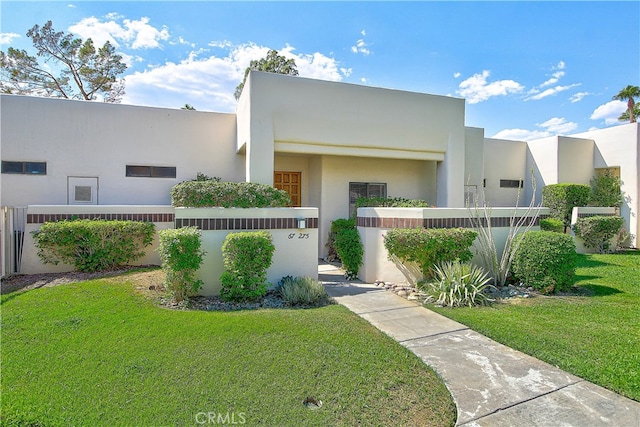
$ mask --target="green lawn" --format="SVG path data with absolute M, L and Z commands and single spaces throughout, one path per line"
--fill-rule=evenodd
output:
M 583 378 L 633 399 L 640 401 L 640 251 L 606 255 L 580 255 L 576 286 L 589 292 L 589 296 L 571 297 L 538 297 L 525 300 L 519 300 L 520 304 L 496 304 L 490 307 L 451 309 L 433 308 L 433 310 L 460 322 L 497 341 L 531 355 Z
M 159 307 L 136 291 L 133 274 L 124 280 L 104 279 L 2 295 L 1 399 L 2 425 L 63 426 L 78 425 L 111 426 L 211 425 L 210 414 L 214 421 L 250 425 L 367 425 L 412 425 L 449 426 L 455 423 L 455 407 L 442 381 L 414 355 L 343 307 L 336 305 L 316 309 L 270 310 L 231 312 L 174 311 Z M 310 410 L 301 403 L 309 395 L 324 402 L 320 409 Z

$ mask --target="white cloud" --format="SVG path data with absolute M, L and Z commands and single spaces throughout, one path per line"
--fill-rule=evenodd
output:
M 157 48 L 161 47 L 160 42 L 168 40 L 170 36 L 168 29 L 165 27 L 159 29 L 149 24 L 150 20 L 148 17 L 143 17 L 138 20 L 123 19 L 123 17 L 114 13 L 111 13 L 105 16 L 104 21 L 95 17 L 82 18 L 82 20 L 68 28 L 69 31 L 78 35 L 84 39 L 91 38 L 97 46 L 101 46 L 108 41 L 117 48 L 123 43 L 132 49 L 144 49 Z
M 485 101 L 494 96 L 504 96 L 513 93 L 521 92 L 525 87 L 513 80 L 499 80 L 488 83 L 487 78 L 491 75 L 489 71 L 485 70 L 480 74 L 475 74 L 460 83 L 457 93 L 466 99 L 470 104 L 474 104 Z
M 554 117 L 540 124 L 537 124 L 537 126 L 547 129 L 548 132 L 555 134 L 565 134 L 565 135 L 574 130 L 578 127 L 577 123 L 572 122 L 568 122 L 563 118 Z
M 553 73 L 551 78 L 541 84 L 540 87 L 544 87 L 552 85 L 558 82 L 560 78 L 564 76 L 566 72 L 562 71 L 558 71 L 558 72 Z
M 558 86 L 544 90 L 544 91 L 540 92 L 536 89 L 532 89 L 528 94 L 536 94 L 525 99 L 525 101 L 532 100 L 539 100 L 549 96 L 551 96 L 563 91 L 567 90 L 580 85 L 578 82 L 577 84 L 573 84 L 565 86 Z
M 570 102 L 573 103 L 579 102 L 580 101 L 586 96 L 591 95 L 591 93 L 587 92 L 580 92 L 573 94 L 570 98 Z
M 577 123 L 572 122 L 568 122 L 563 118 L 554 117 L 542 123 L 536 124 L 536 126 L 543 129 L 530 130 L 517 128 L 511 129 L 505 129 L 495 134 L 492 138 L 514 140 L 528 141 L 552 136 L 560 134 L 567 134 L 573 131 L 578 127 Z
M 365 84 L 369 83 L 368 82 L 367 78 L 363 77 L 360 78 L 361 83 Z
M 371 53 L 368 47 L 367 48 L 367 44 L 363 39 L 359 39 L 354 46 L 351 47 L 351 51 L 354 53 L 361 53 L 365 56 L 370 54 Z
M 460 72 L 454 72 L 453 77 L 457 79 L 458 78 L 462 75 L 461 74 Z
M 0 44 L 10 44 L 13 40 L 13 39 L 21 37 L 19 34 L 15 33 L 0 33 Z
M 627 104 L 625 102 L 617 100 L 613 100 L 599 106 L 595 109 L 590 117 L 591 120 L 604 120 L 605 124 L 608 125 L 619 123 L 618 118 L 627 108 Z
M 177 63 L 169 62 L 126 76 L 126 93 L 122 102 L 128 104 L 176 108 L 188 103 L 195 106 L 198 110 L 224 112 L 235 112 L 236 102 L 233 94 L 237 85 L 242 81 L 245 69 L 249 66 L 250 61 L 265 57 L 270 48 L 250 43 L 227 48 L 226 55 L 199 57 L 205 50 L 201 49 L 190 53 L 187 59 Z M 279 54 L 295 60 L 300 76 L 328 80 L 340 80 L 352 70 L 340 68 L 337 61 L 318 52 L 311 54 L 296 54 L 293 47 L 287 46 L 280 50 Z
M 550 136 L 549 132 L 536 130 L 532 131 L 523 129 L 513 128 L 515 129 L 507 129 L 500 131 L 490 138 L 511 140 L 526 141 L 538 139 Z
M 68 4 L 67 7 L 70 8 L 76 8 L 76 5 L 72 4 Z
M 364 28 L 360 33 L 363 37 L 366 36 L 366 32 Z

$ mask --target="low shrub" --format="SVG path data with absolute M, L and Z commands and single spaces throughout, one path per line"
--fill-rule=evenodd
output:
M 181 302 L 196 294 L 202 284 L 202 280 L 196 279 L 196 273 L 202 264 L 205 253 L 201 248 L 201 231 L 195 227 L 182 227 L 184 228 L 161 230 L 159 234 L 159 241 L 158 252 L 162 262 L 162 267 L 165 273 L 165 288 L 172 296 L 176 302 Z
M 73 265 L 76 270 L 86 272 L 92 272 L 108 270 L 130 263 L 144 256 L 144 248 L 152 244 L 155 231 L 155 224 L 146 222 L 114 220 L 84 219 L 43 223 L 39 230 L 33 232 L 37 254 L 44 263 L 56 265 L 61 262 L 66 264 Z
M 339 260 L 339 256 L 336 250 L 335 246 L 336 236 L 339 231 L 343 229 L 356 229 L 356 218 L 350 218 L 348 219 L 337 219 L 331 222 L 331 226 L 328 239 L 326 245 L 328 253 L 327 254 L 327 260 L 332 261 Z
M 345 271 L 345 275 L 348 280 L 352 280 L 358 278 L 358 271 L 363 263 L 364 250 L 358 230 L 355 228 L 343 228 L 336 233 L 335 246 L 336 251 L 341 261 L 343 267 Z
M 425 200 L 419 199 L 408 199 L 400 197 L 389 198 L 381 197 L 361 197 L 356 200 L 354 215 L 355 216 L 359 207 L 431 207 Z
M 326 292 L 324 286 L 317 281 L 309 277 L 296 277 L 286 276 L 279 282 L 279 291 L 282 297 L 287 304 L 293 306 L 314 306 L 325 305 L 330 301 L 330 297 Z
M 551 216 L 562 221 L 565 227 L 570 226 L 573 207 L 587 206 L 591 198 L 591 187 L 588 185 L 579 184 L 561 183 L 549 185 L 543 187 L 543 206 L 549 207 Z
M 484 291 L 487 287 L 493 287 L 488 283 L 491 279 L 487 273 L 480 267 L 469 263 L 462 263 L 458 261 L 441 263 L 440 265 L 434 267 L 434 280 L 426 284 L 421 285 L 422 290 L 429 296 L 426 302 L 433 302 L 438 305 L 448 307 L 454 307 L 484 305 L 492 301 Z
M 584 245 L 588 248 L 594 249 L 599 253 L 606 253 L 611 251 L 611 239 L 617 236 L 624 222 L 623 218 L 619 216 L 590 216 L 592 217 L 579 218 L 573 228 L 575 234 L 584 241 Z
M 202 178 L 177 184 L 171 190 L 172 205 L 178 207 L 229 207 L 244 208 L 285 207 L 291 205 L 291 200 L 286 191 L 276 189 L 268 185 L 248 182 L 220 182 L 216 178 Z
M 476 231 L 470 229 L 456 228 L 430 229 L 417 228 L 413 229 L 390 229 L 384 237 L 384 244 L 390 258 L 394 256 L 403 262 L 415 262 L 420 266 L 423 276 L 428 278 L 433 276 L 435 265 L 445 262 L 458 260 L 464 262 L 471 260 L 474 254 L 469 250 L 477 235 Z
M 548 231 L 553 232 L 564 233 L 564 222 L 556 218 L 547 218 L 540 220 L 540 229 L 543 231 Z
M 530 286 L 544 293 L 552 293 L 569 289 L 574 284 L 577 259 L 575 244 L 570 235 L 546 231 L 531 231 L 518 236 L 521 241 L 514 256 L 513 269 L 514 276 L 525 285 Z
M 238 232 L 228 234 L 223 242 L 222 249 L 225 270 L 220 278 L 222 287 L 221 292 L 221 298 L 227 301 L 234 301 L 238 302 L 255 300 L 265 295 L 267 287 L 266 273 L 272 262 L 272 257 L 275 250 L 271 234 L 265 231 L 258 231 L 254 232 Z

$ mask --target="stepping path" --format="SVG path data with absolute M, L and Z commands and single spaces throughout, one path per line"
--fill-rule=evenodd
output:
M 593 426 L 640 427 L 640 404 L 492 340 L 456 322 L 374 285 L 345 281 L 341 270 L 331 264 L 319 264 L 319 278 L 330 295 L 339 303 L 368 321 L 417 355 L 442 377 L 457 406 L 457 426 L 509 426 L 567 426 L 588 427 Z

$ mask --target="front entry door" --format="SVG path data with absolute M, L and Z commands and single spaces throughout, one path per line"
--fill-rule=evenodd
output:
M 286 191 L 290 196 L 293 207 L 301 207 L 301 172 L 294 172 L 276 171 L 274 174 L 274 187 L 278 189 Z

